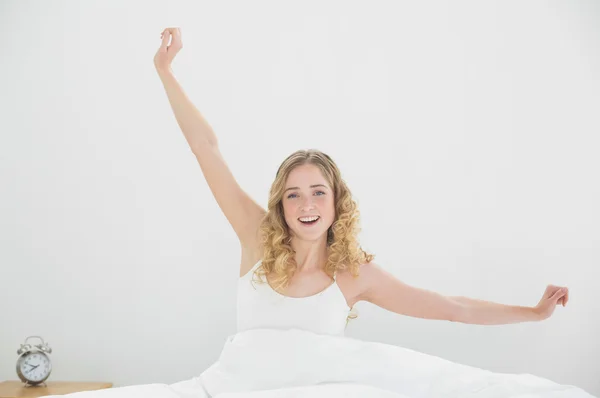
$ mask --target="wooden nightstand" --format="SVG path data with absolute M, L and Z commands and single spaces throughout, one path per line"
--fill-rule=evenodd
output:
M 112 387 L 112 383 L 98 382 L 68 382 L 52 381 L 46 382 L 46 386 L 31 386 L 25 387 L 23 382 L 18 381 L 5 381 L 0 383 L 0 398 L 40 397 L 50 395 L 62 395 L 76 392 L 98 390 Z

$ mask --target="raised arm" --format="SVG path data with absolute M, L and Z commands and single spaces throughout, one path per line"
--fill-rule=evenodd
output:
M 198 161 L 204 176 L 218 204 L 239 238 L 242 247 L 253 249 L 258 246 L 258 229 L 262 218 L 266 211 L 251 198 L 238 184 L 222 156 L 218 146 L 217 137 L 208 123 L 186 95 L 183 89 L 176 79 L 171 68 L 171 61 L 182 46 L 180 28 L 169 28 L 163 31 L 162 43 L 154 59 L 154 64 L 163 84 L 176 119 L 191 149 Z M 172 37 L 171 45 L 168 47 L 169 37 Z
M 179 126 L 183 133 L 190 147 L 194 153 L 196 149 L 205 144 L 217 145 L 217 137 L 208 123 L 203 117 L 199 111 L 192 103 L 181 86 L 178 82 L 172 70 L 171 64 L 176 55 L 183 46 L 181 36 L 180 28 L 166 28 L 162 34 L 162 43 L 154 58 L 154 63 L 158 74 L 162 82 Z M 169 38 L 173 38 L 169 46 Z

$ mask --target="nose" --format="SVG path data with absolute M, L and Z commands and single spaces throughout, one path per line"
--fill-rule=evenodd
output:
M 306 211 L 308 211 L 314 208 L 313 203 L 313 198 L 311 197 L 306 198 L 308 199 L 303 199 L 301 203 L 301 210 Z

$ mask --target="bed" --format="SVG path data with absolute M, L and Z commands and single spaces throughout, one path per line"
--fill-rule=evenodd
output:
M 575 386 L 561 384 L 530 374 L 513 374 L 499 373 L 461 364 L 399 346 L 338 336 L 324 335 L 297 329 L 280 330 L 272 329 L 255 329 L 241 332 L 227 337 L 218 360 L 196 377 L 171 384 L 144 384 L 68 394 L 72 398 L 288 398 L 319 397 L 422 398 L 598 398 Z

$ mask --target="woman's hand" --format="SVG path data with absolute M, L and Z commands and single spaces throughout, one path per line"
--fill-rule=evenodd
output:
M 534 311 L 538 318 L 538 320 L 543 320 L 549 318 L 553 313 L 556 305 L 562 305 L 565 307 L 569 299 L 569 292 L 567 287 L 563 287 L 551 285 L 548 285 L 541 299 L 538 304 L 534 307 Z
M 161 34 L 162 42 L 160 47 L 154 57 L 154 64 L 158 72 L 166 71 L 170 69 L 172 61 L 181 48 L 183 47 L 181 37 L 181 32 L 179 28 L 166 28 Z M 172 39 L 170 45 L 168 45 L 170 37 Z

